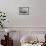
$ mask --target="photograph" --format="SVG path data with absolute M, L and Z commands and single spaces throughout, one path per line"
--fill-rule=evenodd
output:
M 19 7 L 19 15 L 29 15 L 29 7 Z

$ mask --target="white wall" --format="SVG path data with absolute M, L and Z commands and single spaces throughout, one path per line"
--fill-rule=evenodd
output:
M 6 25 L 8 27 L 46 27 L 46 0 L 0 0 L 0 9 L 3 11 L 5 11 L 8 19 L 8 21 Z M 25 16 L 21 15 L 19 17 L 19 7 L 29 7 L 29 12 L 30 10 L 29 15 L 25 15 L 27 16 L 23 15 Z
M 46 5 L 46 0 L 32 0 L 32 26 L 38 26 L 43 27 L 41 26 L 46 27 L 46 7 L 45 3 Z
M 0 0 L 0 9 L 5 12 L 6 12 L 7 17 L 8 21 L 6 24 L 6 27 L 14 27 L 10 29 L 13 31 L 13 30 L 16 31 L 20 31 L 20 35 L 22 35 L 26 33 L 27 35 L 28 31 L 30 34 L 31 31 L 46 31 L 46 0 Z M 29 7 L 29 12 L 30 10 L 29 15 L 19 15 L 19 7 Z M 19 27 L 20 28 L 15 28 L 15 27 Z M 17 39 L 18 37 L 16 33 Z M 23 33 L 23 31 L 24 31 L 24 32 Z M 25 33 L 25 31 L 26 31 L 26 32 Z M 46 32 L 45 32 L 45 33 L 46 33 Z
M 6 25 L 6 27 L 14 27 L 12 29 L 18 30 L 17 31 L 46 31 L 46 5 L 45 4 L 46 4 L 46 0 L 0 0 L 0 8 L 2 11 L 6 12 L 6 15 L 7 15 L 7 19 L 8 20 L 5 25 Z M 29 15 L 19 15 L 19 7 L 29 7 L 29 11 L 31 11 L 29 12 Z M 22 27 L 22 28 L 15 28 L 15 27 Z M 23 28 L 24 27 L 24 28 Z M 26 28 L 25 28 L 26 27 Z

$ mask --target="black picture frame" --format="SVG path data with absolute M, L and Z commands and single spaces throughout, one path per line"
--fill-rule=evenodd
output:
M 19 7 L 19 15 L 29 15 L 29 7 Z

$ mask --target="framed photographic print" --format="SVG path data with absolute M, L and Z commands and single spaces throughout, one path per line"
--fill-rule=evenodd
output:
M 29 7 L 19 7 L 19 15 L 29 15 Z

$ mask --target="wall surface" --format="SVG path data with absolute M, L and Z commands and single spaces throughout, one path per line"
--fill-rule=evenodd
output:
M 46 0 L 0 0 L 0 10 L 4 11 L 5 13 L 6 11 L 7 18 L 8 22 L 7 20 L 6 26 L 9 27 L 46 27 Z M 19 7 L 29 7 L 29 15 L 19 15 Z
M 0 0 L 0 10 L 3 10 L 1 11 L 6 12 L 7 20 L 5 23 L 5 26 L 9 28 L 7 29 L 12 29 L 9 31 L 20 31 L 19 34 L 20 32 L 20 37 L 23 35 L 28 33 L 29 35 L 31 32 L 32 31 L 38 31 L 38 32 L 41 31 L 45 31 L 44 33 L 46 33 L 46 5 L 46 0 Z M 29 7 L 29 15 L 19 15 L 19 7 Z M 17 37 L 18 38 L 17 32 L 16 34 L 15 37 L 16 35 L 15 41 L 17 39 L 18 41 Z M 16 43 L 17 46 L 21 44 L 20 43 Z M 18 42 L 17 40 L 16 42 Z M 1 29 L 0 28 L 0 30 L 1 30 Z M 14 36 L 13 35 L 13 37 L 14 37 Z M 14 43 L 15 43 L 15 42 L 14 41 Z M 15 46 L 15 45 L 14 44 L 14 46 Z M 36 32 L 36 33 L 37 33 L 37 32 Z
M 8 29 L 11 29 L 9 31 L 19 31 L 17 33 L 14 32 L 12 35 L 9 36 L 13 38 L 14 46 L 16 45 L 16 46 L 20 46 L 20 41 L 19 41 L 20 39 L 23 35 L 27 34 L 30 35 L 32 33 L 32 31 L 35 32 L 36 35 L 38 31 L 38 33 L 43 33 L 43 34 L 46 33 L 46 0 L 0 0 L 0 10 L 2 10 L 3 12 L 6 12 L 6 16 L 7 16 L 7 21 L 5 22 L 5 26 L 8 27 Z M 29 15 L 19 15 L 19 7 L 29 7 Z M 0 33 L 1 36 L 0 37 L 1 37 L 0 39 L 0 41 L 2 37 L 4 36 L 2 33 Z M 1 29 L 0 29 L 1 30 Z M 19 33 L 18 33 L 19 32 Z M 2 35 L 1 34 L 2 34 Z M 3 36 L 2 36 L 3 35 Z

